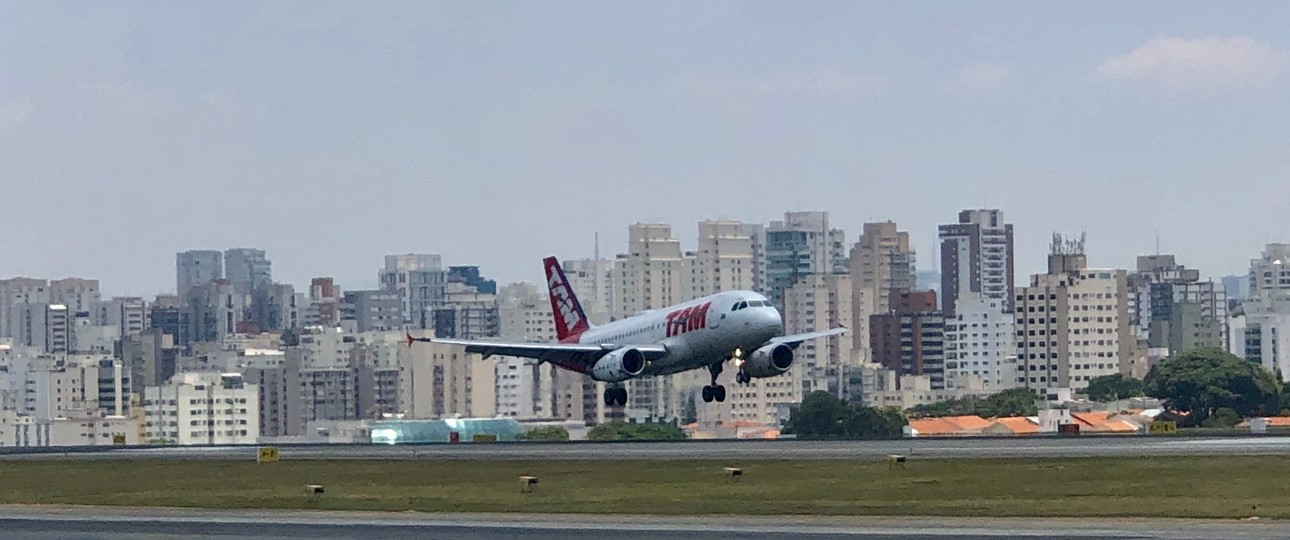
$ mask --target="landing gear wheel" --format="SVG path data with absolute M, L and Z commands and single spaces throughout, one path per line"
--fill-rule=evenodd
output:
M 626 388 L 618 387 L 609 387 L 604 390 L 603 399 L 605 405 L 610 407 L 617 406 L 625 406 L 627 402 L 627 392 Z
M 736 374 L 736 383 L 741 384 L 745 384 L 750 382 L 751 377 L 746 373 L 741 371 Z
M 722 385 L 718 385 L 713 388 L 713 397 L 716 402 L 724 402 L 726 398 L 726 388 Z
M 702 398 L 705 403 L 711 403 L 714 398 L 713 386 L 704 386 L 701 392 Z

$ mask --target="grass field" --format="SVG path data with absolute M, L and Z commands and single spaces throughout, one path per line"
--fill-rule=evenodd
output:
M 407 511 L 671 514 L 757 514 L 1008 516 L 1111 516 L 1237 518 L 1255 515 L 1266 518 L 1290 518 L 1290 457 L 1190 457 L 1186 458 L 1108 458 L 1020 460 L 911 460 L 905 469 L 890 469 L 888 463 L 841 461 L 781 461 L 749 463 L 740 482 L 728 484 L 722 468 L 729 463 L 705 461 L 578 462 L 436 461 L 284 461 L 280 463 L 147 461 L 0 461 L 0 503 L 110 505 L 228 508 L 372 510 Z M 535 493 L 520 494 L 518 475 L 536 475 L 541 481 Z M 305 484 L 325 484 L 326 492 L 320 496 L 306 495 Z

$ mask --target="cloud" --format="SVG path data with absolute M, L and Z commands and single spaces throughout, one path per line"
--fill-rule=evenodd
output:
M 32 106 L 26 99 L 11 98 L 7 99 L 0 99 L 0 129 L 6 129 L 18 127 L 24 124 L 33 115 L 34 111 Z
M 872 94 L 886 86 L 885 79 L 866 75 L 834 66 L 807 67 L 762 74 L 750 74 L 726 72 L 682 72 L 671 79 L 671 87 L 677 91 L 707 97 L 793 97 L 816 98 L 849 98 Z
M 1242 84 L 1267 79 L 1280 73 L 1287 65 L 1287 54 L 1268 45 L 1247 37 L 1187 39 L 1162 36 L 1153 39 L 1127 54 L 1109 59 L 1096 69 L 1101 76 L 1154 80 L 1172 87 L 1207 86 L 1226 84 Z
M 1006 91 L 1016 87 L 1016 74 L 1013 69 L 1005 65 L 989 63 L 979 63 L 964 66 L 958 70 L 954 77 L 943 86 L 943 90 L 947 93 L 980 93 Z

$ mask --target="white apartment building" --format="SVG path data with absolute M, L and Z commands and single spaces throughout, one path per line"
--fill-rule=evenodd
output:
M 1271 243 L 1266 245 L 1261 257 L 1250 261 L 1249 288 L 1249 299 L 1255 299 L 1262 295 L 1290 295 L 1290 244 L 1278 243 Z
M 141 298 L 135 297 L 115 297 L 108 301 L 98 304 L 95 324 L 116 327 L 118 336 L 133 336 L 143 331 L 147 326 L 145 301 Z
M 351 352 L 356 342 L 357 334 L 350 334 L 337 327 L 323 327 L 315 326 L 302 329 L 298 348 L 303 350 L 302 367 L 314 369 L 344 368 L 348 367 Z
M 94 312 L 100 301 L 99 281 L 94 279 L 68 278 L 50 281 L 50 293 L 51 303 L 64 305 L 73 314 Z
M 1015 296 L 1015 326 L 1020 385 L 1033 388 L 1084 388 L 1093 377 L 1131 372 L 1137 341 L 1129 319 L 1127 271 L 1122 269 L 1088 269 L 1081 243 L 1062 246 L 1059 238 L 1054 244 L 1054 252 L 1049 258 L 1049 273 L 1032 276 L 1031 286 L 1017 289 Z
M 531 359 L 511 357 L 500 357 L 496 365 L 496 406 L 498 415 L 526 419 L 551 418 L 557 416 L 556 407 L 556 367 L 549 364 L 539 364 Z M 523 283 L 505 286 L 499 295 L 501 299 L 498 306 L 501 332 L 500 340 L 510 342 L 556 342 L 556 335 L 549 297 L 545 290 L 540 291 L 533 284 Z
M 416 347 L 398 347 L 398 363 L 400 371 L 399 408 L 406 418 L 424 419 L 447 418 L 455 416 L 470 417 L 496 417 L 496 358 L 483 359 L 482 355 L 464 352 L 464 347 L 433 343 L 419 343 Z M 413 337 L 430 337 L 430 332 L 422 330 L 412 330 Z
M 1230 321 L 1230 351 L 1236 355 L 1259 363 L 1272 372 L 1280 374 L 1283 381 L 1290 381 L 1290 342 L 1290 267 L 1290 244 L 1273 243 L 1267 245 L 1260 259 L 1251 259 L 1250 294 L 1243 306 L 1245 314 Z
M 165 385 L 145 388 L 143 399 L 145 425 L 144 436 L 147 440 L 167 440 L 179 445 L 232 444 L 253 444 L 257 442 L 259 431 L 259 402 L 257 385 L 245 383 L 239 373 L 179 373 Z
M 1016 387 L 1018 383 L 1017 364 L 1012 314 L 1003 310 L 1004 304 L 1002 300 L 977 293 L 959 295 L 954 316 L 946 314 L 945 325 L 946 349 L 945 380 L 947 389 L 953 389 L 974 386 L 973 378 L 979 379 L 982 386 L 989 390 L 999 391 Z
M 692 298 L 690 266 L 695 256 L 683 252 L 680 241 L 672 236 L 671 225 L 637 223 L 629 227 L 629 253 L 618 255 L 615 264 L 613 289 L 615 297 L 613 315 L 615 319 L 626 318 L 646 310 L 663 308 Z M 632 380 L 627 383 L 629 400 L 625 414 L 636 419 L 678 417 L 681 412 L 681 400 L 675 388 L 673 377 L 652 377 Z
M 49 284 L 48 280 L 19 277 L 0 281 L 0 337 L 10 337 L 15 338 L 15 342 L 21 343 L 20 336 L 22 335 L 21 320 L 26 316 L 21 313 L 27 304 L 47 304 L 51 303 Z
M 691 264 L 691 298 L 697 298 L 724 291 L 753 289 L 755 278 L 753 240 L 744 224 L 737 221 L 701 221 L 698 226 L 698 249 Z
M 672 236 L 671 226 L 666 224 L 651 224 L 637 223 L 629 227 L 629 252 L 618 256 L 615 262 L 613 289 L 615 297 L 612 316 L 615 320 L 626 318 L 646 310 L 660 308 L 676 304 L 692 298 L 689 269 L 694 255 L 682 252 L 680 240 Z
M 603 324 L 609 321 L 614 311 L 615 261 L 597 258 L 587 259 L 563 260 L 562 265 L 570 286 L 574 290 L 583 306 L 587 316 L 592 324 Z M 545 294 L 546 290 L 543 286 L 539 291 Z

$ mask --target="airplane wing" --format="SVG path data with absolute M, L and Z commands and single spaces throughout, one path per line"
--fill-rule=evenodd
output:
M 809 340 L 836 335 L 849 331 L 845 326 L 828 330 L 772 338 L 767 344 L 787 344 L 795 349 L 802 343 Z
M 564 368 L 584 373 L 603 356 L 623 346 L 607 344 L 527 343 L 516 343 L 426 338 L 415 338 L 408 336 L 409 345 L 414 342 L 440 343 L 450 345 L 464 346 L 466 352 L 482 354 L 484 358 L 496 355 L 532 358 L 542 362 L 548 362 Z M 632 347 L 643 353 L 647 361 L 657 360 L 666 354 L 666 348 L 661 345 L 636 345 Z

